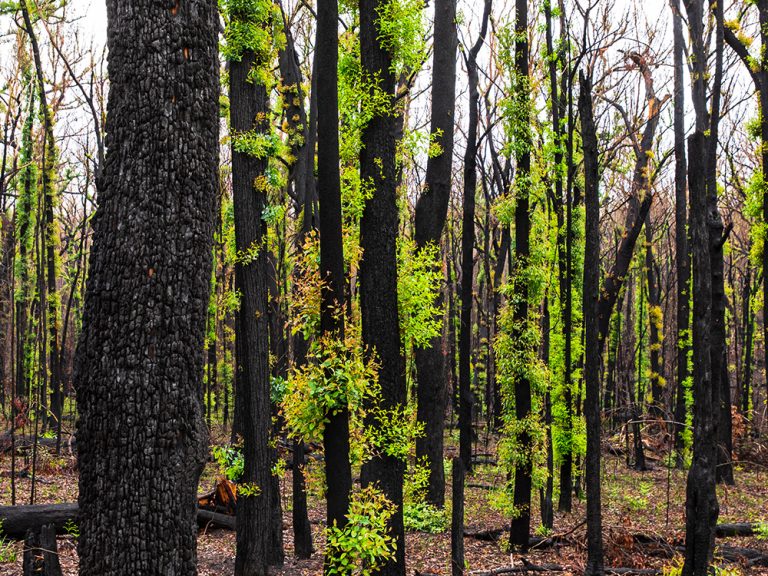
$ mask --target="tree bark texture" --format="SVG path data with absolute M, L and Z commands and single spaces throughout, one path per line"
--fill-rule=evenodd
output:
M 317 37 L 318 140 L 321 144 L 318 148 L 318 178 L 320 241 L 320 271 L 323 283 L 321 290 L 321 330 L 324 336 L 344 339 L 344 296 L 345 278 L 344 274 L 341 187 L 339 167 L 338 94 L 338 5 L 336 0 L 321 0 L 318 4 Z M 349 412 L 346 407 L 327 412 L 323 438 L 327 492 L 327 526 L 346 526 L 352 480 L 349 456 Z
M 93 240 L 82 330 L 76 354 L 74 375 L 80 417 L 77 424 L 80 512 L 79 569 L 80 575 L 196 574 L 196 489 L 207 451 L 207 430 L 203 419 L 202 386 L 206 318 L 209 299 L 214 206 L 218 172 L 218 15 L 215 2 L 195 0 L 170 5 L 143 0 L 107 1 L 110 92 L 107 111 L 107 154 L 102 177 L 98 181 L 99 207 L 93 219 Z
M 514 295 L 512 299 L 513 317 L 513 335 L 518 347 L 527 347 L 525 335 L 529 327 L 529 291 L 527 270 L 529 265 L 531 220 L 530 209 L 531 148 L 533 144 L 526 128 L 519 129 L 520 141 L 516 142 L 517 154 L 517 181 L 514 187 L 516 200 L 515 213 L 515 264 Z M 510 544 L 527 550 L 530 532 L 532 475 L 533 463 L 531 456 L 533 441 L 527 421 L 531 415 L 532 405 L 531 383 L 525 369 L 518 369 L 514 377 L 514 400 L 516 421 L 523 423 L 517 438 L 518 449 L 524 456 L 518 457 L 514 477 L 514 505 L 516 514 L 511 523 Z M 528 79 L 529 75 L 528 16 L 528 0 L 516 0 L 515 38 L 515 69 L 517 77 L 516 93 L 512 97 L 522 110 L 529 111 Z
M 712 386 L 712 368 L 710 356 L 711 319 L 711 280 L 708 238 L 709 234 L 706 219 L 706 191 L 703 162 L 706 155 L 707 141 L 703 133 L 698 131 L 689 138 L 690 227 L 693 267 L 693 348 L 696 352 L 693 365 L 694 397 L 694 421 L 693 460 L 688 474 L 686 492 L 686 549 L 683 576 L 706 576 L 712 559 L 716 523 L 719 511 L 715 487 L 715 470 L 717 457 L 715 444 L 717 421 L 714 411 L 717 393 Z

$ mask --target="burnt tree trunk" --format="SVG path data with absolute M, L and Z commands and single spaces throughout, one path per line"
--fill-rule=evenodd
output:
M 426 188 L 419 198 L 415 211 L 415 239 L 417 248 L 422 249 L 430 243 L 439 245 L 446 219 L 451 190 L 452 172 L 457 49 L 458 45 L 456 22 L 456 0 L 435 0 L 434 47 L 432 83 L 431 134 L 435 142 L 440 145 L 441 151 L 439 155 L 429 157 L 426 174 Z M 416 440 L 416 458 L 425 458 L 429 469 L 429 479 L 426 496 L 428 502 L 439 507 L 444 506 L 445 492 L 445 481 L 443 459 L 443 436 L 446 400 L 445 376 L 446 370 L 440 336 L 436 336 L 425 348 L 415 347 L 415 358 L 417 373 L 417 419 L 425 425 L 425 434 Z M 440 308 L 444 300 L 440 295 L 436 303 Z
M 286 38 L 286 45 L 279 53 L 279 63 L 285 97 L 285 118 L 293 131 L 291 142 L 295 161 L 289 173 L 289 192 L 293 199 L 296 213 L 302 217 L 302 224 L 293 242 L 299 260 L 307 235 L 313 228 L 316 190 L 314 172 L 317 106 L 317 75 L 313 73 L 308 116 L 304 107 L 304 93 L 302 89 L 302 77 L 294 41 L 288 20 L 283 12 L 283 27 Z M 308 516 L 306 487 L 303 469 L 305 462 L 305 444 L 300 440 L 293 442 L 292 463 L 292 522 L 294 541 L 294 551 L 297 558 L 309 558 L 313 551 L 311 527 Z M 308 343 L 300 329 L 293 337 L 293 360 L 295 368 L 307 364 Z M 293 283 L 295 290 L 301 280 L 299 267 L 295 267 Z M 316 56 L 312 61 L 315 69 Z
M 216 2 L 197 0 L 169 6 L 143 0 L 107 1 L 110 92 L 107 111 L 108 149 L 103 173 L 98 182 L 99 208 L 93 220 L 93 239 L 82 329 L 75 359 L 75 383 L 80 417 L 77 424 L 80 516 L 79 575 L 134 575 L 138 573 L 196 574 L 196 490 L 207 452 L 207 431 L 203 417 L 202 388 L 206 318 L 209 300 L 214 206 L 218 175 L 218 15 Z
M 518 139 L 515 143 L 517 168 L 515 191 L 515 247 L 514 294 L 512 298 L 513 318 L 513 337 L 525 355 L 526 334 L 529 329 L 529 267 L 531 218 L 530 211 L 531 136 L 527 125 L 517 128 Z M 514 376 L 514 392 L 515 418 L 522 425 L 516 439 L 519 451 L 525 456 L 518 457 L 514 475 L 514 505 L 516 514 L 511 523 L 510 545 L 526 550 L 530 534 L 532 474 L 533 462 L 531 457 L 533 441 L 528 420 L 532 409 L 531 383 L 526 368 L 518 368 Z M 515 68 L 516 82 L 515 93 L 512 97 L 516 102 L 516 106 L 527 115 L 530 107 L 528 89 L 529 70 L 528 21 L 528 9 L 527 0 L 516 0 L 515 38 Z M 527 122 L 528 118 L 523 116 L 522 121 Z
M 362 339 L 368 354 L 377 359 L 381 392 L 380 408 L 389 411 L 402 411 L 406 402 L 405 368 L 400 343 L 397 291 L 397 254 L 398 214 L 395 160 L 397 113 L 375 113 L 361 133 L 360 178 L 363 186 L 373 191 L 364 208 L 360 226 L 360 244 L 364 254 L 360 266 L 360 303 L 362 322 Z M 396 553 L 378 572 L 386 576 L 403 576 L 405 572 L 405 543 L 402 510 L 405 462 L 382 452 L 364 464 L 361 471 L 362 486 L 376 485 L 397 508 L 388 528 L 390 536 L 395 539 Z M 394 99 L 395 84 L 391 52 L 383 45 L 378 13 L 385 0 L 359 0 L 361 57 L 363 73 L 377 84 L 372 89 Z M 375 419 L 369 418 L 369 424 L 376 425 Z
M 344 289 L 345 285 L 343 251 L 340 173 L 339 169 L 338 86 L 337 66 L 338 56 L 338 5 L 336 0 L 327 0 L 318 3 L 317 34 L 316 46 L 317 54 L 318 126 L 318 177 L 320 240 L 320 272 L 323 283 L 321 290 L 321 331 L 324 338 L 344 340 Z M 327 493 L 327 526 L 346 526 L 352 480 L 349 456 L 349 409 L 345 406 L 327 412 L 323 436 Z M 336 552 L 329 548 L 326 555 L 332 555 Z
M 710 357 L 711 317 L 711 281 L 708 232 L 706 220 L 706 191 L 703 161 L 707 147 L 707 140 L 702 132 L 698 131 L 689 139 L 689 175 L 691 243 L 694 274 L 693 279 L 693 348 L 696 352 L 693 364 L 694 399 L 694 423 L 693 460 L 688 475 L 686 491 L 686 549 L 683 576 L 707 576 L 712 559 L 716 523 L 719 510 L 715 488 L 715 470 L 717 458 L 715 439 L 717 421 L 714 413 L 716 393 L 712 388 L 712 369 Z M 696 21 L 692 16 L 689 9 L 689 20 Z M 697 26 L 701 26 L 700 15 Z
M 604 573 L 603 564 L 600 476 L 601 440 L 600 401 L 600 373 L 602 364 L 599 343 L 597 305 L 599 294 L 600 270 L 599 197 L 599 174 L 597 140 L 592 108 L 591 81 L 582 76 L 579 103 L 579 113 L 581 118 L 584 155 L 585 187 L 584 196 L 586 213 L 585 224 L 585 258 L 583 296 L 585 342 L 584 376 L 585 380 L 585 396 L 584 411 L 586 419 L 587 446 L 586 455 L 587 523 L 587 562 L 584 573 L 589 576 L 600 576 Z
M 689 376 L 688 356 L 690 348 L 689 320 L 690 314 L 690 249 L 688 243 L 685 131 L 685 97 L 683 71 L 683 58 L 684 44 L 682 28 L 682 16 L 680 12 L 680 0 L 672 0 L 673 19 L 674 83 L 673 105 L 674 109 L 675 190 L 675 243 L 677 286 L 677 370 L 675 416 L 675 436 L 676 466 L 681 469 L 684 464 L 683 454 L 685 449 L 683 434 L 687 415 L 686 402 L 686 382 Z
M 264 64 L 252 50 L 245 50 L 239 61 L 230 61 L 230 127 L 232 134 L 232 180 L 236 250 L 238 255 L 235 264 L 235 288 L 241 297 L 235 320 L 237 384 L 235 398 L 236 429 L 243 439 L 244 470 L 240 484 L 254 486 L 253 493 L 246 495 L 241 491 L 237 506 L 238 527 L 235 566 L 235 576 L 264 576 L 274 555 L 271 536 L 273 496 L 272 473 L 270 376 L 269 359 L 269 306 L 268 302 L 269 256 L 265 246 L 267 238 L 267 222 L 261 217 L 267 205 L 266 189 L 258 189 L 268 165 L 268 158 L 254 156 L 238 146 L 238 136 L 248 133 L 269 134 L 269 104 L 266 85 L 248 80 L 251 70 Z
M 469 122 L 467 136 L 467 144 L 464 157 L 464 179 L 461 248 L 461 285 L 460 298 L 461 302 L 459 344 L 459 449 L 465 472 L 472 474 L 472 409 L 473 399 L 471 389 L 471 342 L 473 287 L 475 196 L 477 181 L 477 138 L 479 107 L 478 74 L 477 56 L 484 42 L 490 13 L 491 0 L 485 0 L 480 35 L 465 57 L 468 73 L 469 95 Z

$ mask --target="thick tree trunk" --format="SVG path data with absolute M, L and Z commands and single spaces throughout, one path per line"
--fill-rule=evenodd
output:
M 198 0 L 170 6 L 142 0 L 107 1 L 110 92 L 108 106 L 108 151 L 99 187 L 99 208 L 93 220 L 93 238 L 82 330 L 75 358 L 75 382 L 80 417 L 77 424 L 80 514 L 78 547 L 80 575 L 196 574 L 196 492 L 207 449 L 207 433 L 203 417 L 202 388 L 206 318 L 209 299 L 214 205 L 218 173 L 218 15 L 215 2 Z
M 374 194 L 365 204 L 360 227 L 360 244 L 364 253 L 360 267 L 360 303 L 362 322 L 362 338 L 368 354 L 375 358 L 379 367 L 379 382 L 381 389 L 381 408 L 388 411 L 401 411 L 406 404 L 405 371 L 400 341 L 397 293 L 397 257 L 398 212 L 396 184 L 395 147 L 396 114 L 375 113 L 363 130 L 360 157 L 360 179 Z M 376 485 L 397 508 L 389 524 L 389 534 L 395 539 L 396 551 L 392 559 L 381 568 L 379 573 L 386 576 L 403 576 L 405 572 L 405 543 L 402 510 L 404 462 L 398 458 L 381 453 L 363 465 L 361 472 L 362 486 Z M 359 0 L 361 57 L 363 72 L 367 77 L 377 79 L 376 89 L 394 99 L 395 79 L 392 70 L 392 55 L 383 45 L 378 13 L 385 0 Z M 376 425 L 375 419 L 369 424 Z
M 691 241 L 694 273 L 693 280 L 693 347 L 696 352 L 693 365 L 694 397 L 694 425 L 693 460 L 688 475 L 686 493 L 686 549 L 683 576 L 706 576 L 712 559 L 716 523 L 719 511 L 715 487 L 715 471 L 717 456 L 715 444 L 717 421 L 714 411 L 717 392 L 712 389 L 710 350 L 711 324 L 711 281 L 708 231 L 706 220 L 706 190 L 703 161 L 707 151 L 707 140 L 702 132 L 698 131 L 689 139 L 689 173 Z M 689 11 L 689 20 L 694 20 Z
M 430 243 L 439 245 L 445 223 L 451 190 L 452 170 L 457 48 L 458 44 L 456 24 L 456 0 L 435 0 L 434 47 L 432 85 L 431 133 L 434 140 L 441 148 L 441 153 L 428 159 L 426 175 L 426 187 L 416 204 L 415 215 L 415 239 L 417 248 L 422 249 Z M 417 419 L 425 425 L 425 435 L 416 440 L 416 458 L 425 458 L 429 469 L 429 480 L 426 497 L 428 502 L 439 507 L 444 506 L 445 484 L 443 457 L 443 437 L 446 399 L 445 376 L 446 370 L 440 336 L 437 336 L 426 347 L 414 349 L 417 372 Z M 441 295 L 436 303 L 442 307 L 443 299 Z

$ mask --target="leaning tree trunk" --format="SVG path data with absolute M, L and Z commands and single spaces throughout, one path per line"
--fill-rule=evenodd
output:
M 75 382 L 80 417 L 77 424 L 80 510 L 78 550 L 80 575 L 196 574 L 196 494 L 198 479 L 205 463 L 207 436 L 202 401 L 204 343 L 210 279 L 214 206 L 218 172 L 218 15 L 215 2 L 199 0 L 170 5 L 142 0 L 107 1 L 107 40 L 109 52 L 108 150 L 102 176 L 98 181 L 99 207 L 93 221 L 93 242 L 82 329 L 75 360 Z

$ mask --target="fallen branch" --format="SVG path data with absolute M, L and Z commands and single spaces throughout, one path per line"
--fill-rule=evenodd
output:
M 472 576 L 499 576 L 505 574 L 538 572 L 536 573 L 555 572 L 564 572 L 565 568 L 559 565 L 551 564 L 536 565 L 528 563 L 524 565 L 500 568 L 489 571 L 478 571 L 468 573 Z
M 761 551 L 748 548 L 725 546 L 717 546 L 716 555 L 718 555 L 728 562 L 741 563 L 745 561 L 750 566 L 768 566 L 768 556 Z
M 566 568 L 560 565 L 552 564 L 535 565 L 530 563 L 526 563 L 521 566 L 506 567 L 488 571 L 476 571 L 468 573 L 472 576 L 500 576 L 504 574 L 521 573 L 546 573 L 565 572 Z M 605 574 L 610 575 L 647 576 L 656 576 L 661 574 L 661 570 L 655 569 L 631 568 L 617 567 L 619 568 L 605 568 Z

